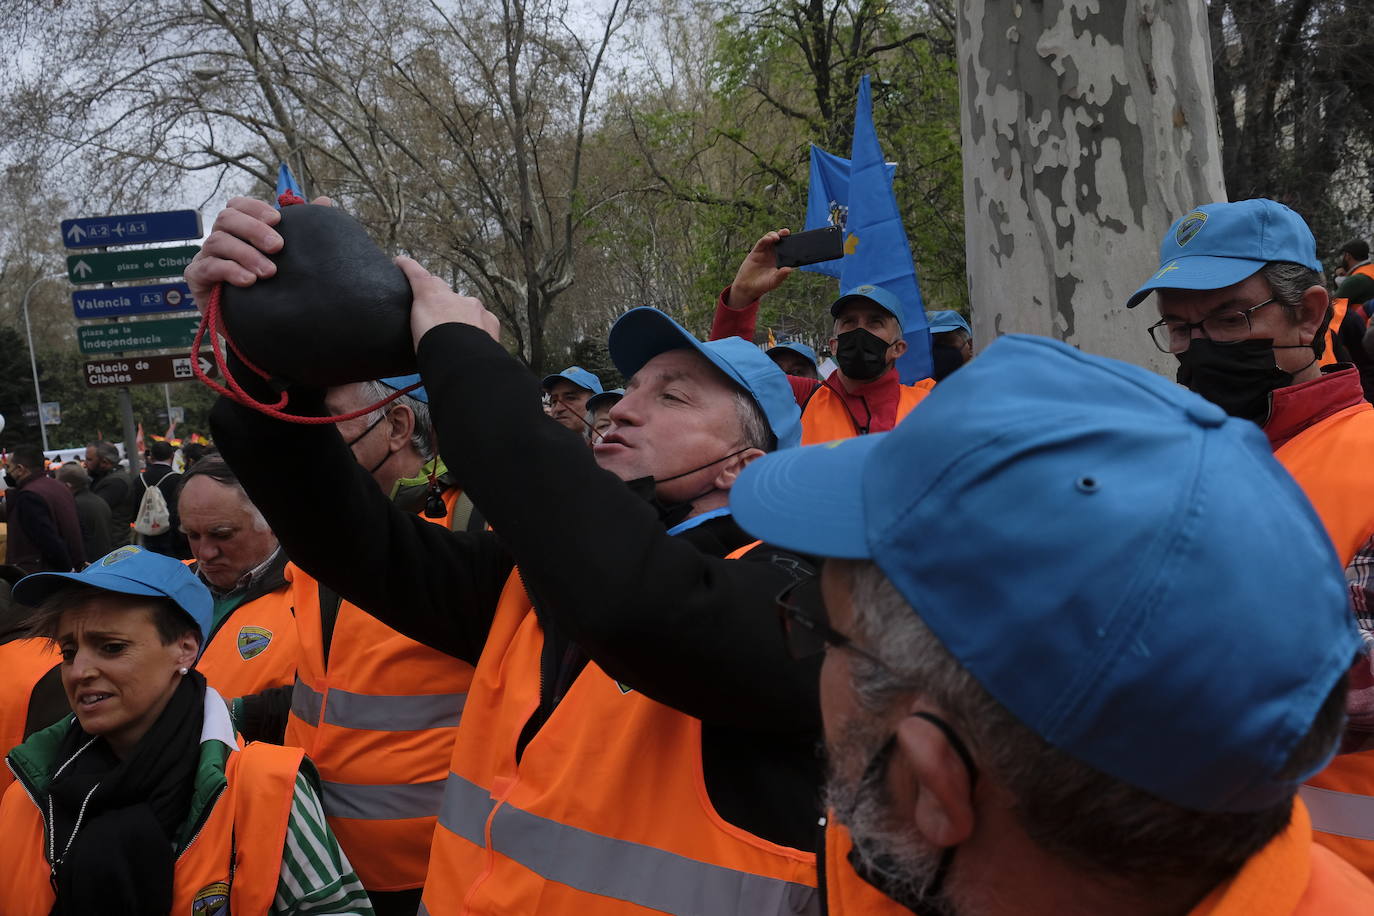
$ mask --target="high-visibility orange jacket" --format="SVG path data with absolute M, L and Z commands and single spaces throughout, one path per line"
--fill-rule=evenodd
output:
M 1327 336 L 1326 346 L 1320 361 L 1320 365 L 1327 366 L 1335 363 L 1334 343 L 1347 313 L 1352 305 L 1347 298 L 1334 298 L 1331 303 L 1332 317 L 1326 332 Z M 1351 273 L 1364 275 L 1374 279 L 1374 264 L 1363 264 L 1356 267 Z
M 1299 483 L 1323 521 L 1343 564 L 1348 564 L 1358 550 L 1374 536 L 1374 481 L 1362 466 L 1361 456 L 1374 456 L 1374 406 L 1363 402 L 1338 411 L 1295 435 L 1276 450 L 1275 455 Z M 1337 852 L 1366 875 L 1374 879 L 1374 750 L 1338 756 L 1300 791 L 1310 811 L 1319 842 Z
M 1301 801 L 1295 801 L 1293 816 L 1289 826 L 1249 860 L 1234 877 L 1217 888 L 1192 910 L 1189 916 L 1351 916 L 1374 913 L 1374 885 L 1347 862 L 1314 842 L 1307 811 Z
M 304 748 L 318 769 L 323 785 L 323 805 L 329 824 L 366 890 L 380 892 L 414 889 L 424 885 L 431 841 L 448 770 L 448 764 L 473 672 L 471 665 L 409 639 L 349 602 L 340 602 L 326 658 L 322 628 L 321 589 L 316 581 L 293 565 L 288 567 L 300 641 L 299 661 L 284 741 Z M 449 516 L 428 521 L 447 526 L 460 492 L 454 488 L 444 494 Z M 323 599 L 339 601 L 326 590 Z
M 802 445 L 817 444 L 860 435 L 860 430 L 842 398 L 826 385 L 822 384 L 813 393 L 804 406 L 802 412 Z M 925 379 L 913 385 L 900 385 L 896 422 L 900 423 L 920 401 L 928 395 L 935 385 L 934 379 Z
M 227 787 L 213 803 L 204 824 L 177 856 L 173 875 L 172 914 L 268 913 L 276 896 L 296 777 L 303 758 L 301 749 L 254 743 L 229 754 L 225 767 Z M 0 912 L 8 916 L 48 916 L 55 901 L 46 852 L 44 817 L 22 784 L 15 783 L 0 802 L 0 858 L 5 876 L 0 882 Z
M 1288 827 L 1257 853 L 1233 877 L 1219 886 L 1190 911 L 1189 916 L 1351 916 L 1374 913 L 1374 885 L 1343 859 L 1313 841 L 1308 814 L 1301 801 L 1295 801 L 1292 819 Z M 831 916 L 910 916 L 910 911 L 886 897 L 858 876 L 849 862 L 850 839 L 846 829 L 832 822 L 826 830 L 826 912 Z
M 544 634 L 517 573 L 512 575 L 503 593 L 477 669 L 456 743 L 432 852 L 422 911 L 432 914 L 572 914 L 588 916 L 671 913 L 681 916 L 770 916 L 817 911 L 815 855 L 765 841 L 723 820 L 711 804 L 704 783 L 700 721 L 620 685 L 589 661 L 517 759 L 520 734 L 540 701 L 540 663 Z
M 32 693 L 35 686 L 62 659 L 50 640 L 36 639 L 15 639 L 0 645 L 0 758 L 23 741 Z M 0 763 L 0 796 L 13 781 L 13 775 L 8 767 Z
M 299 644 L 290 584 L 285 582 L 279 588 L 243 603 L 222 619 L 211 633 L 205 650 L 196 666 L 219 693 L 226 698 L 247 696 L 275 687 L 294 684 L 299 653 Z

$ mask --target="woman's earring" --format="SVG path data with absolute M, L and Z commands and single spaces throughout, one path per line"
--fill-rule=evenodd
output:
M 183 667 L 178 670 L 180 670 L 180 674 L 184 676 L 188 674 L 189 670 L 187 667 Z

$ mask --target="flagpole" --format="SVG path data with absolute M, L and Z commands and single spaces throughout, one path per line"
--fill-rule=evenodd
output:
M 35 287 L 44 280 L 59 279 L 65 277 L 66 273 L 58 273 L 49 275 L 40 276 L 31 283 L 24 295 L 21 308 L 24 320 L 28 347 L 29 351 L 37 412 L 42 449 L 45 453 L 48 449 L 48 443 L 45 419 L 43 415 L 42 399 L 28 307 L 30 296 Z

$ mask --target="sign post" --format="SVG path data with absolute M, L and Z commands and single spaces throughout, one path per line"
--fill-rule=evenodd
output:
M 90 284 L 111 282 L 121 280 L 180 276 L 200 248 L 195 245 L 153 249 L 75 254 L 67 257 L 68 279 L 74 284 Z
M 94 355 L 135 350 L 186 348 L 191 346 L 199 323 L 197 317 L 186 317 L 78 326 L 78 343 L 81 353 Z
M 138 357 L 120 356 L 85 362 L 83 373 L 87 387 L 96 388 L 152 383 L 183 381 L 193 379 L 192 358 L 197 359 L 202 370 L 208 375 L 215 375 L 218 369 L 209 357 L 203 354 L 182 353 L 174 355 L 155 355 Z
M 203 235 L 199 211 L 187 210 L 98 217 L 83 217 L 61 221 L 61 232 L 64 245 L 69 249 L 76 249 L 165 242 L 199 238 Z

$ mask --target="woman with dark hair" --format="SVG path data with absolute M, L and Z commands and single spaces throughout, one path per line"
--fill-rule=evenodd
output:
M 101 558 L 81 573 L 40 573 L 24 578 L 13 588 L 16 602 L 38 608 L 30 620 L 32 635 L 49 639 L 61 653 L 61 681 L 74 715 L 32 735 L 6 759 L 17 780 L 0 802 L 0 912 L 7 916 L 207 914 L 372 914 L 371 905 L 325 823 L 313 774 L 300 749 L 243 743 L 235 734 L 225 702 L 194 668 L 211 618 L 212 600 L 206 588 L 182 563 L 134 546 L 125 546 Z

